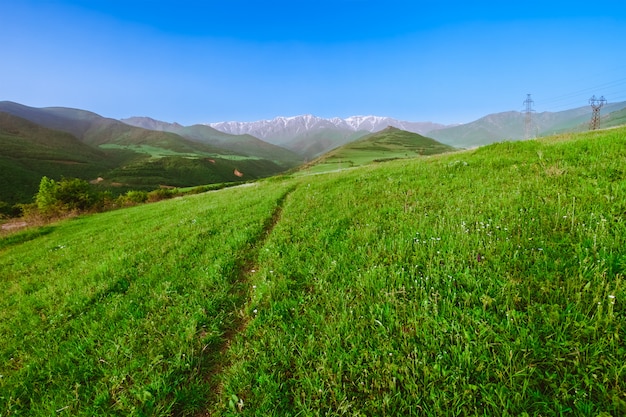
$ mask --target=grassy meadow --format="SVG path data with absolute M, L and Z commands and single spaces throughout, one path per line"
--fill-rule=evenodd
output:
M 302 416 L 333 415 L 534 415 L 615 416 L 626 415 L 626 128 L 518 142 L 496 144 L 470 151 L 396 161 L 328 174 L 272 178 L 247 187 L 233 188 L 79 218 L 0 238 L 0 369 L 0 415 L 250 415 Z

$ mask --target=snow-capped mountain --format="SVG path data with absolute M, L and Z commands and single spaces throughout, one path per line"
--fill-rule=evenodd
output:
M 424 134 L 432 130 L 444 127 L 444 125 L 428 122 L 407 122 L 388 117 L 372 116 L 354 116 L 343 119 L 339 118 L 326 119 L 310 115 L 303 115 L 291 117 L 278 117 L 271 120 L 264 120 L 252 122 L 227 122 L 209 123 L 208 126 L 225 133 L 241 135 L 248 134 L 275 144 L 284 144 L 300 136 L 309 134 L 326 129 L 350 132 L 374 132 L 382 130 L 389 126 L 416 133 Z

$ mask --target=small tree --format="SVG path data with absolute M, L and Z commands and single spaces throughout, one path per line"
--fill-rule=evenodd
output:
M 57 182 L 45 176 L 41 179 L 38 192 L 35 197 L 35 200 L 37 207 L 42 214 L 50 214 L 59 209 L 59 202 L 57 194 L 58 194 L 59 186 Z

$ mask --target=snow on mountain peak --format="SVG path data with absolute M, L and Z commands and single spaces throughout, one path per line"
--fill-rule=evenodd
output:
M 444 126 L 428 122 L 407 122 L 388 117 L 374 116 L 364 116 L 360 115 L 348 117 L 344 119 L 337 117 L 327 119 L 308 114 L 296 116 L 286 117 L 279 117 L 269 120 L 263 120 L 252 122 L 228 122 L 208 123 L 207 125 L 220 131 L 231 134 L 248 134 L 273 143 L 281 143 L 284 139 L 323 129 L 336 129 L 355 132 L 360 131 L 374 132 L 382 130 L 390 126 L 417 133 L 423 134 L 429 131 Z

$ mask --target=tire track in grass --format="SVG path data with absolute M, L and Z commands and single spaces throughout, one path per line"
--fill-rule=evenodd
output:
M 236 315 L 232 325 L 225 332 L 222 337 L 223 341 L 214 364 L 205 377 L 208 384 L 212 387 L 211 394 L 207 400 L 207 408 L 195 415 L 198 417 L 211 416 L 211 408 L 222 393 L 223 388 L 218 379 L 223 369 L 229 365 L 226 360 L 226 353 L 236 335 L 244 331 L 249 323 L 249 319 L 243 310 L 248 297 L 247 284 L 251 276 L 257 269 L 259 251 L 263 246 L 280 220 L 285 202 L 291 193 L 298 187 L 294 184 L 286 190 L 284 194 L 279 198 L 271 216 L 266 219 L 260 232 L 251 239 L 250 246 L 241 253 L 235 264 L 236 273 L 231 292 L 236 302 L 234 311 Z

